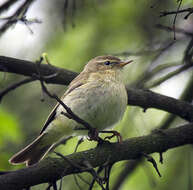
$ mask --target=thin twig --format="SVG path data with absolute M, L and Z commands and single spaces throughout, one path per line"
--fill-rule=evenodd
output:
M 50 190 L 52 186 L 53 188 L 53 190 L 57 190 L 57 183 L 55 182 L 50 182 L 52 183 L 48 183 L 48 188 L 47 186 L 46 190 Z
M 147 158 L 147 161 L 151 162 L 156 171 L 159 176 L 160 178 L 161 176 L 161 175 L 158 169 L 156 161 L 152 158 L 154 157 L 149 156 L 148 154 L 142 153 L 143 156 Z
M 2 101 L 3 97 L 11 91 L 21 86 L 30 82 L 32 82 L 38 79 L 31 78 L 27 78 L 23 80 L 10 85 L 9 87 L 8 87 L 4 90 L 0 92 L 0 103 Z
M 62 139 L 54 144 L 49 151 L 50 152 L 51 152 L 57 147 L 60 145 L 64 145 L 68 142 L 67 141 L 74 137 L 70 136 L 69 137 Z
M 85 184 L 90 185 L 90 183 L 86 180 L 79 174 L 75 174 L 79 177 L 79 179 L 85 183 Z
M 62 184 L 63 180 L 63 175 L 60 180 L 59 189 L 60 190 L 62 190 L 62 186 L 63 182 Z
M 73 175 L 73 176 L 75 183 L 79 189 L 79 190 L 83 190 L 82 189 L 79 183 L 76 175 Z
M 9 9 L 12 5 L 18 1 L 20 0 L 9 0 L 5 2 L 0 6 L 0 14 Z
M 84 170 L 81 170 L 86 168 L 78 165 L 77 165 L 67 158 L 61 154 L 62 153 L 56 152 L 54 150 L 54 153 L 62 158 L 72 166 L 78 169 L 78 170 L 82 171 Z
M 110 175 L 112 167 L 113 167 L 113 164 L 109 164 L 109 165 L 105 167 L 105 172 L 106 170 L 105 174 L 106 188 L 106 190 L 110 190 L 109 189 Z
M 192 62 L 193 52 L 193 35 L 190 41 L 185 50 L 184 55 L 183 61 L 187 64 L 186 65 L 190 64 Z
M 64 109 L 66 110 L 67 114 L 63 112 L 64 115 L 70 119 L 74 119 L 77 122 L 83 125 L 87 130 L 91 130 L 91 132 L 94 128 L 91 127 L 90 124 L 89 124 L 80 118 L 75 114 L 72 111 L 69 107 L 60 100 L 55 94 L 51 94 L 47 89 L 43 82 L 43 81 L 40 80 L 41 84 L 43 90 L 49 97 L 54 99 L 57 100 L 58 103 L 63 106 Z
M 74 153 L 78 151 L 77 150 L 79 146 L 83 141 L 84 143 L 84 139 L 82 138 L 80 138 L 77 143 L 75 148 Z
M 137 167 L 142 161 L 142 159 L 140 158 L 135 160 L 130 160 L 126 163 L 124 163 L 123 168 L 117 178 L 114 185 L 113 184 L 112 190 L 115 190 L 122 189 L 120 188 L 122 184 L 125 180 L 126 178 L 127 180 L 132 173 L 133 175 L 133 173 Z
M 152 78 L 158 73 L 159 73 L 163 70 L 172 66 L 176 64 L 169 64 L 171 63 L 167 64 L 159 65 L 154 69 L 152 71 L 152 68 L 156 62 L 156 60 L 158 60 L 164 53 L 166 51 L 170 48 L 172 47 L 175 42 L 170 40 L 168 44 L 168 39 L 167 41 L 163 43 L 162 47 L 161 47 L 158 52 L 158 50 L 155 50 L 154 54 L 156 55 L 152 57 L 154 58 L 151 60 L 151 64 L 149 64 L 149 65 L 144 72 L 142 76 L 138 78 L 138 80 L 134 82 L 131 86 L 139 88 L 145 88 L 145 83 Z
M 190 64 L 186 64 L 179 68 L 174 71 L 171 72 L 162 77 L 161 77 L 158 79 L 154 81 L 148 85 L 147 83 L 146 88 L 152 88 L 157 86 L 171 78 L 185 71 L 193 66 L 193 63 Z
M 160 15 L 160 17 L 166 16 L 169 15 L 173 14 L 175 15 L 174 17 L 173 24 L 172 28 L 173 26 L 174 36 L 174 40 L 176 40 L 176 30 L 175 28 L 177 16 L 179 13 L 188 12 L 186 11 L 190 12 L 183 18 L 187 19 L 189 16 L 189 15 L 193 13 L 193 10 L 190 9 L 192 8 L 180 10 L 181 4 L 182 4 L 182 0 L 177 0 L 177 2 L 179 2 L 178 6 L 176 11 L 169 11 L 171 12 L 167 11 L 169 12 L 165 11 L 162 11 Z
M 175 11 L 161 11 L 160 13 L 160 17 L 162 17 L 175 14 L 183 13 L 188 12 L 186 16 L 183 18 L 186 19 L 193 13 L 193 7 L 189 8 L 188 8 Z
M 93 168 L 88 161 L 86 161 L 84 162 L 85 166 L 86 166 L 90 169 L 86 172 L 89 172 L 93 177 L 93 178 L 99 185 L 102 189 L 102 190 L 106 190 L 105 189 L 103 185 L 103 180 Z M 90 187 L 89 188 L 90 190 Z
M 169 32 L 174 32 L 174 29 L 172 27 L 163 25 L 162 24 L 158 24 L 154 26 L 159 29 L 168 31 Z M 185 30 L 181 28 L 176 28 L 175 26 L 175 32 L 177 33 L 184 34 L 184 35 L 192 37 L 193 35 L 193 33 Z
M 89 124 L 80 118 L 75 114 L 72 111 L 67 105 L 63 103 L 63 101 L 54 94 L 51 94 L 48 90 L 46 86 L 44 85 L 43 78 L 45 77 L 41 76 L 40 70 L 39 68 L 42 61 L 42 57 L 37 63 L 38 64 L 38 68 L 37 70 L 39 74 L 40 75 L 36 77 L 39 78 L 42 89 L 42 91 L 46 93 L 49 97 L 54 99 L 57 100 L 58 103 L 63 106 L 64 109 L 66 110 L 67 114 L 66 113 L 62 113 L 66 116 L 71 119 L 73 119 L 77 122 L 83 125 L 87 130 L 92 130 L 93 128 L 89 125 L 91 124 Z
M 179 10 L 182 3 L 182 0 L 178 0 L 179 4 L 177 8 L 177 11 L 174 17 L 173 23 L 174 35 L 174 40 L 176 40 L 176 31 L 175 33 L 176 30 L 175 29 L 176 21 L 178 13 Z
M 71 119 L 72 119 L 78 123 L 83 125 L 84 128 L 81 129 L 85 129 L 88 130 L 88 135 L 90 138 L 90 140 L 93 140 L 98 142 L 99 144 L 103 142 L 103 140 L 98 136 L 98 132 L 96 128 L 93 127 L 88 123 L 75 114 L 62 100 L 60 100 L 56 94 L 51 94 L 48 90 L 44 83 L 44 80 L 42 76 L 41 77 L 40 68 L 41 63 L 43 60 L 42 56 L 39 61 L 36 62 L 37 68 L 37 70 L 38 76 L 35 76 L 39 79 L 42 89 L 42 91 L 48 95 L 51 98 L 55 99 L 66 111 L 67 112 L 62 112 L 60 113 Z
M 81 172 L 86 171 L 92 175 L 97 182 L 101 187 L 103 190 L 105 190 L 103 186 L 101 181 L 102 181 L 100 177 L 99 175 L 98 177 L 98 175 L 93 168 L 89 163 L 85 161 L 83 164 L 84 166 L 77 165 L 75 164 L 70 160 L 61 154 L 57 152 L 54 151 L 54 153 L 62 158 L 66 161 L 72 166 L 76 168 Z M 77 180 L 74 181 L 77 183 Z M 79 184 L 78 185 L 79 187 Z
M 30 6 L 33 2 L 35 0 L 25 0 L 23 4 L 20 6 L 19 7 L 12 15 L 5 19 L 7 19 L 7 22 L 6 22 L 1 26 L 0 31 L 0 35 L 1 35 L 9 28 L 13 25 L 17 23 L 19 21 L 23 22 L 26 26 L 27 20 L 25 16 Z
M 97 179 L 93 178 L 92 182 L 91 182 L 88 190 L 92 190 L 93 187 L 96 180 Z M 100 166 L 97 170 L 97 175 L 99 175 L 102 171 L 104 168 L 104 166 Z

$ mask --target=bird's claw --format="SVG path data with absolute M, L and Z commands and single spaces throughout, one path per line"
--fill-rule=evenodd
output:
M 122 143 L 122 137 L 120 133 L 116 131 L 108 131 L 108 133 L 112 133 L 112 135 L 110 136 L 106 136 L 104 139 L 104 140 L 109 139 L 110 139 L 116 136 L 117 137 L 117 141 L 120 143 Z
M 88 135 L 88 140 L 90 141 L 95 140 L 93 141 L 98 141 L 99 139 L 99 133 L 97 129 L 95 128 L 93 128 L 89 130 Z

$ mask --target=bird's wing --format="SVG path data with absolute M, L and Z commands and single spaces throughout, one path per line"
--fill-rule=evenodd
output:
M 43 132 L 51 122 L 52 121 L 54 120 L 56 113 L 57 107 L 58 109 L 59 104 L 56 104 L 56 105 L 49 115 L 45 123 L 44 124 L 43 128 L 41 129 L 40 134 L 40 136 Z
M 70 93 L 75 89 L 83 85 L 87 82 L 88 75 L 85 73 L 81 73 L 73 80 L 72 80 L 68 88 L 62 97 L 61 100 L 68 94 Z M 57 109 L 60 104 L 58 102 L 56 105 L 49 115 L 41 131 L 40 130 L 40 134 L 42 134 L 50 123 L 55 119 Z

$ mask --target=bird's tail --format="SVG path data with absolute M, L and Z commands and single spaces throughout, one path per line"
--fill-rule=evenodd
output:
M 44 133 L 39 136 L 30 144 L 26 147 L 14 155 L 12 157 L 9 161 L 11 164 L 15 164 L 26 163 L 27 167 L 28 166 L 32 165 L 36 163 L 44 157 L 51 147 L 53 145 L 49 143 L 49 144 L 44 142 L 44 138 L 46 134 Z

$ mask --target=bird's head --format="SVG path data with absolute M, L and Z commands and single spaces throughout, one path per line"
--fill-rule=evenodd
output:
M 129 60 L 125 61 L 124 61 L 114 56 L 108 55 L 104 56 L 99 56 L 92 59 L 88 62 L 84 69 L 84 71 L 89 72 L 105 71 L 112 70 L 117 71 L 121 70 L 124 66 L 132 62 L 132 60 L 128 61 Z

